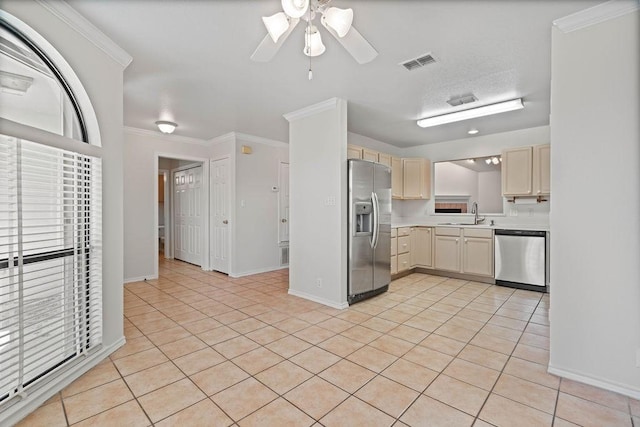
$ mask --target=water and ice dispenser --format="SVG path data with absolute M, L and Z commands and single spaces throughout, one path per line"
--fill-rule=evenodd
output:
M 356 202 L 354 205 L 354 225 L 355 223 L 354 235 L 368 235 L 372 233 L 373 223 L 373 206 L 372 202 Z

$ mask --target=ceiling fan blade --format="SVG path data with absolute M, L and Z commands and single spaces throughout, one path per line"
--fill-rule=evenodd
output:
M 299 22 L 299 18 L 290 18 L 289 28 L 279 38 L 277 43 L 274 43 L 273 40 L 269 34 L 267 34 L 250 57 L 251 60 L 258 62 L 268 62 L 274 57 L 282 45 Z
M 337 34 L 331 27 L 326 24 L 324 20 L 321 20 L 322 24 L 329 32 L 354 58 L 359 64 L 364 64 L 373 60 L 378 54 L 378 53 L 368 41 L 352 26 L 345 36 L 341 38 Z

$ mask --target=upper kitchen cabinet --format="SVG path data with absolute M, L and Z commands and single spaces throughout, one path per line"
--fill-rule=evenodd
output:
M 430 182 L 430 160 L 423 158 L 407 158 L 402 159 L 403 175 L 403 192 L 402 199 L 429 199 L 431 187 Z
M 533 177 L 534 195 L 550 195 L 550 144 L 543 145 L 538 145 L 533 147 Z
M 550 144 L 545 145 L 531 146 L 508 149 L 502 152 L 502 188 L 503 196 L 507 197 L 520 196 L 529 196 L 550 195 Z
M 376 151 L 371 150 L 366 148 L 363 148 L 362 153 L 362 159 L 374 162 L 378 162 L 379 160 L 379 153 Z
M 358 146 L 352 145 L 348 145 L 347 148 L 347 159 L 362 159 L 363 157 L 363 148 Z
M 383 153 L 378 153 L 378 162 L 389 167 L 392 167 L 392 159 L 391 155 Z
M 391 158 L 392 178 L 392 199 L 402 199 L 403 191 L 403 175 L 402 158 L 393 157 Z

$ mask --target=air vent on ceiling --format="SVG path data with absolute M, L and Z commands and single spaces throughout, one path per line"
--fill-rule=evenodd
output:
M 471 93 L 467 94 L 453 97 L 448 100 L 447 103 L 452 106 L 459 106 L 461 105 L 470 103 L 475 102 L 478 100 L 476 96 Z
M 416 58 L 405 61 L 399 64 L 411 71 L 422 67 L 436 62 L 435 58 L 429 53 Z

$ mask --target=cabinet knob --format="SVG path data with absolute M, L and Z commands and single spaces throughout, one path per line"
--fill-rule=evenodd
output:
M 282 224 L 283 223 L 286 223 L 287 221 L 287 219 L 283 219 L 285 218 L 281 219 Z
M 222 223 L 224 224 L 228 224 L 228 220 L 223 220 Z
M 464 242 L 467 243 L 468 243 L 468 239 L 464 239 Z
M 456 241 L 457 244 L 459 241 L 459 240 L 457 237 L 455 241 Z

